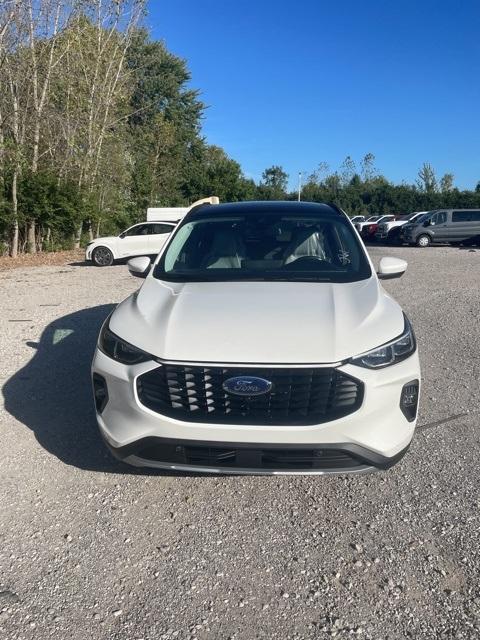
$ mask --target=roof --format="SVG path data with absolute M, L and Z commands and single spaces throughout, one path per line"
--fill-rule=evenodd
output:
M 207 204 L 194 207 L 187 215 L 185 219 L 191 220 L 193 218 L 229 215 L 266 215 L 270 214 L 285 215 L 313 216 L 320 215 L 324 216 L 327 215 L 333 216 L 344 215 L 339 208 L 334 205 L 323 203 L 302 202 L 292 201 L 242 201 L 244 202 L 224 203 L 212 206 Z

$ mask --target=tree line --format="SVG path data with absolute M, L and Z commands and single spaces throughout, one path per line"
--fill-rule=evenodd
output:
M 0 5 L 0 255 L 78 247 L 84 240 L 114 232 L 144 218 L 147 206 L 180 206 L 209 195 L 218 195 L 222 201 L 262 199 L 295 199 L 297 194 L 288 190 L 288 174 L 279 166 L 268 167 L 258 182 L 245 177 L 239 164 L 219 147 L 208 144 L 202 134 L 202 121 L 206 109 L 199 92 L 190 87 L 190 76 L 186 61 L 168 51 L 163 42 L 152 40 L 143 25 L 146 0 L 4 0 Z M 357 166 L 349 156 L 335 172 L 323 163 L 304 181 L 301 195 L 303 200 L 334 201 L 351 214 L 405 212 L 448 206 L 480 206 L 480 186 L 473 192 L 456 190 L 451 173 L 438 180 L 430 164 L 422 166 L 417 185 L 393 185 L 375 170 L 373 154 L 367 154 Z

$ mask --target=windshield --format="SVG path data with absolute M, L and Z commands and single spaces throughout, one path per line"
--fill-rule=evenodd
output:
M 413 222 L 415 224 L 420 224 L 424 222 L 425 222 L 425 220 L 429 219 L 431 215 L 431 212 L 428 212 L 416 218 L 412 218 L 411 217 L 410 222 Z
M 324 215 L 310 216 L 265 214 L 259 210 L 259 215 L 234 216 L 217 218 L 203 215 L 186 221 L 180 225 L 154 271 L 154 277 L 164 280 L 179 282 L 204 281 L 230 281 L 273 280 L 336 282 L 351 282 L 371 277 L 371 270 L 363 249 L 346 218 L 340 215 Z

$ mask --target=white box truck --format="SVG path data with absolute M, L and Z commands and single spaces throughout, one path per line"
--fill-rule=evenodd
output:
M 147 222 L 159 221 L 164 222 L 178 222 L 185 216 L 188 211 L 197 206 L 203 204 L 219 204 L 219 198 L 215 195 L 210 197 L 195 201 L 193 204 L 188 207 L 151 207 L 147 208 Z

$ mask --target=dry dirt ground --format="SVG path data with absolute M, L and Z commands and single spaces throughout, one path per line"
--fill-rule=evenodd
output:
M 33 254 L 19 254 L 15 259 L 8 256 L 0 256 L 0 271 L 15 269 L 22 267 L 49 266 L 63 265 L 74 262 L 82 262 L 84 258 L 84 250 L 77 250 L 54 252 L 45 252 Z
M 126 639 L 130 640 L 291 638 L 452 639 L 480 638 L 480 441 L 479 437 L 480 361 L 480 251 L 449 248 L 374 248 L 370 250 L 375 260 L 387 253 L 407 258 L 410 267 L 404 278 L 384 284 L 403 306 L 415 326 L 421 355 L 424 381 L 418 432 L 410 451 L 400 464 L 387 472 L 357 477 L 209 477 L 139 472 L 111 459 L 97 433 L 91 399 L 89 367 L 100 324 L 115 304 L 139 285 L 123 265 L 100 269 L 82 265 L 74 255 L 49 266 L 21 267 L 0 272 L 0 600 L 0 637 L 10 639 Z

